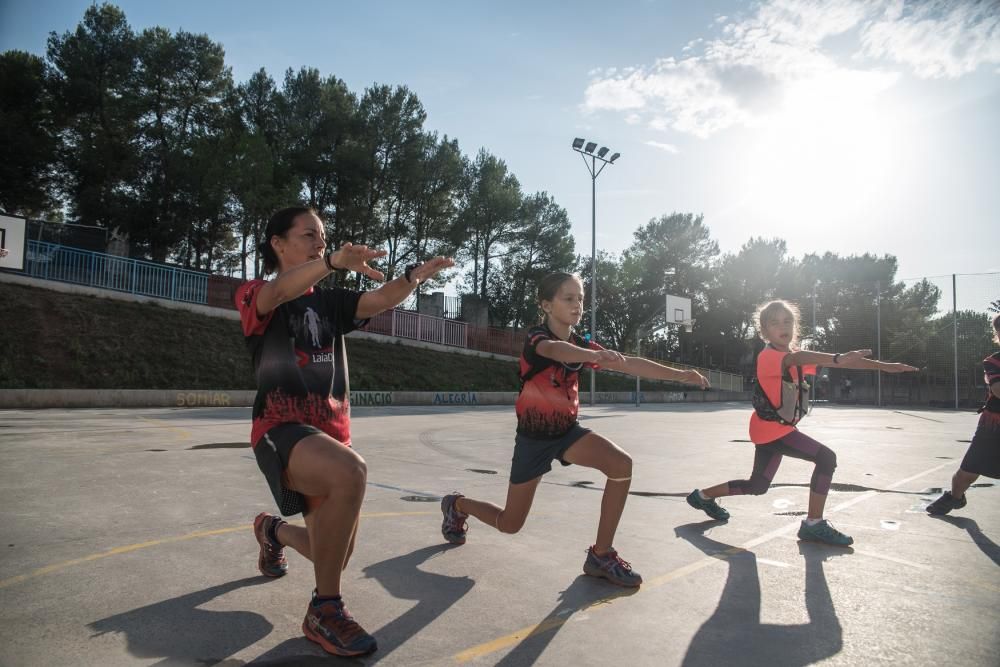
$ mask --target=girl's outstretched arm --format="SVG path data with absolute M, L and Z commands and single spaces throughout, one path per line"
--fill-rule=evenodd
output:
M 693 369 L 682 370 L 663 365 L 641 357 L 623 357 L 622 361 L 617 363 L 607 363 L 601 364 L 602 368 L 618 371 L 649 379 L 672 381 L 699 386 L 704 389 L 710 386 L 709 381 L 700 373 Z
M 909 365 L 900 363 L 884 362 L 866 358 L 873 352 L 869 349 L 837 354 L 807 351 L 799 351 L 786 355 L 783 360 L 783 369 L 793 366 L 802 365 L 816 365 L 828 368 L 838 368 L 858 370 L 878 370 L 891 373 L 912 372 L 920 369 Z
M 538 343 L 536 350 L 539 355 L 562 363 L 590 363 L 599 365 L 603 368 L 623 358 L 619 353 L 608 350 L 594 350 L 581 347 L 565 341 L 549 340 L 544 340 Z

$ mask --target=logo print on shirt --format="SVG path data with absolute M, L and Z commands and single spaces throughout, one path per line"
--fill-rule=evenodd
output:
M 320 323 L 320 319 L 317 313 L 310 307 L 307 307 L 304 318 L 313 346 L 318 348 L 321 344 L 320 337 L 320 331 L 319 327 Z

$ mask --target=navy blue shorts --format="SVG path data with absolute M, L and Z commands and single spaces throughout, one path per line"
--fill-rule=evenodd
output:
M 976 432 L 960 466 L 962 470 L 996 479 L 1000 478 L 1000 413 L 984 411 L 981 415 Z
M 571 465 L 561 458 L 568 448 L 583 437 L 593 431 L 581 426 L 577 423 L 569 431 L 555 439 L 540 439 L 532 438 L 519 434 L 515 438 L 515 445 L 510 476 L 510 483 L 519 484 L 533 480 L 551 471 L 552 461 L 557 460 L 564 466 Z

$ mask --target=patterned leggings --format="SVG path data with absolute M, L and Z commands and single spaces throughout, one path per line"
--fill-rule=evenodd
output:
M 752 474 L 749 480 L 733 480 L 728 482 L 730 495 L 761 495 L 767 491 L 776 473 L 784 455 L 796 458 L 816 462 L 810 485 L 810 491 L 827 496 L 836 464 L 836 454 L 829 448 L 798 431 L 794 431 L 771 443 L 755 446 L 755 456 Z

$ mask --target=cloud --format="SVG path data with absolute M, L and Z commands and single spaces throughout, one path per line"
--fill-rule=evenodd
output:
M 899 73 L 884 69 L 886 63 L 911 67 L 919 77 L 959 76 L 987 63 L 1000 63 L 1000 1 L 964 2 L 929 0 L 910 8 L 897 0 L 766 0 L 748 17 L 734 17 L 721 22 L 715 38 L 689 41 L 678 57 L 664 57 L 647 66 L 592 71 L 582 106 L 584 113 L 607 111 L 624 113 L 633 125 L 640 116 L 654 129 L 671 130 L 704 138 L 735 125 L 752 126 L 762 122 L 788 102 L 797 91 L 818 89 L 816 85 L 835 80 L 838 95 L 866 99 L 895 84 Z M 835 36 L 853 36 L 858 44 L 853 62 L 845 54 L 835 54 L 827 42 Z
M 672 154 L 680 153 L 678 147 L 672 144 L 650 140 L 645 142 L 645 145 L 651 146 Z
M 912 67 L 916 75 L 923 78 L 956 78 L 974 71 L 982 64 L 1000 64 L 1000 3 L 993 0 L 962 2 L 936 0 L 907 6 L 898 1 L 887 8 L 883 16 L 866 27 L 862 35 L 863 54 L 871 57 L 888 59 L 894 62 Z

